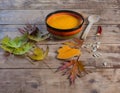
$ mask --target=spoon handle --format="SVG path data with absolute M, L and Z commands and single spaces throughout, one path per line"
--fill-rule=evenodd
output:
M 93 24 L 94 23 L 89 23 L 89 24 L 83 33 L 81 37 L 81 39 L 85 40 L 89 32 L 91 27 Z

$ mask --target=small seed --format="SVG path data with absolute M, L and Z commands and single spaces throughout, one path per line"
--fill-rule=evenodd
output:
M 96 46 L 97 50 L 100 46 L 98 45 Z
M 96 42 L 96 44 L 100 45 L 102 43 L 100 42 Z
M 92 52 L 96 52 L 97 50 L 97 48 L 93 48 Z
M 92 47 L 95 48 L 96 46 L 96 44 L 93 44 Z
M 106 67 L 107 66 L 107 62 L 105 62 L 102 64 Z
M 93 57 L 97 57 L 96 52 L 95 54 L 94 52 Z

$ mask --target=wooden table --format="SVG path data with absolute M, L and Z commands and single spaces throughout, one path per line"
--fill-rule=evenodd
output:
M 45 62 L 53 69 L 49 69 L 43 62 L 39 62 L 35 63 L 35 65 L 30 64 L 26 59 L 19 57 L 14 56 L 10 56 L 7 61 L 5 59 L 3 55 L 4 51 L 0 48 L 0 93 L 120 93 L 120 37 L 120 0 L 0 0 L 0 39 L 7 35 L 11 37 L 19 36 L 20 34 L 17 29 L 17 28 L 24 27 L 25 24 L 29 22 L 31 24 L 39 24 L 41 31 L 46 31 L 45 22 L 45 18 L 47 14 L 56 10 L 66 9 L 68 10 L 72 10 L 82 14 L 85 18 L 86 19 L 89 15 L 96 14 L 101 16 L 101 18 L 99 22 L 98 22 L 92 27 L 90 32 L 85 43 L 94 42 L 95 42 L 95 37 L 94 37 L 97 30 L 98 25 L 101 25 L 103 29 L 103 34 L 101 38 L 98 40 L 102 43 L 101 44 L 99 51 L 99 52 L 103 55 L 98 58 L 94 58 L 91 54 L 86 51 L 82 50 L 84 51 L 81 57 L 81 59 L 85 61 L 85 65 L 94 67 L 92 66 L 104 67 L 103 64 L 105 61 L 107 64 L 107 68 L 103 69 L 105 68 L 94 69 L 93 72 L 81 78 L 77 78 L 76 81 L 75 85 L 71 86 L 69 86 L 69 81 L 65 78 L 67 78 L 67 76 L 63 76 L 58 72 L 59 73 L 54 73 L 54 72 L 58 66 L 60 66 L 61 61 L 56 59 L 56 50 L 60 47 L 62 42 L 65 42 L 63 41 L 56 41 L 58 40 L 52 41 L 47 41 L 41 42 L 40 48 L 41 47 L 45 47 L 48 45 L 50 49 L 48 56 L 45 60 Z M 85 28 L 87 24 L 87 20 L 86 20 L 84 26 Z M 112 66 L 117 66 L 117 68 L 112 68 Z

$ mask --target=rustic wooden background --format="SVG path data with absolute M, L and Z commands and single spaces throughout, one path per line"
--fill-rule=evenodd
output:
M 44 20 L 47 14 L 56 10 L 66 9 L 68 10 L 72 10 L 82 14 L 85 18 L 86 19 L 89 15 L 96 14 L 100 15 L 101 17 L 100 21 L 95 24 L 94 25 L 91 30 L 91 32 L 87 38 L 86 43 L 91 42 L 95 42 L 94 37 L 97 30 L 97 25 L 101 25 L 103 29 L 103 36 L 98 40 L 102 43 L 99 50 L 102 54 L 102 56 L 96 59 L 91 56 L 88 52 L 83 50 L 84 52 L 81 57 L 81 59 L 85 61 L 84 65 L 89 66 L 93 66 L 104 67 L 102 63 L 107 62 L 107 69 L 100 68 L 98 69 L 94 69 L 93 72 L 79 79 L 77 79 L 77 81 L 74 86 L 69 86 L 69 83 L 65 76 L 61 76 L 61 74 L 59 73 L 54 73 L 54 72 L 58 66 L 60 66 L 61 61 L 56 59 L 55 57 L 56 55 L 56 51 L 60 46 L 63 41 L 48 41 L 42 42 L 40 46 L 45 48 L 47 44 L 50 48 L 50 51 L 48 56 L 45 61 L 52 69 L 50 70 L 43 62 L 39 62 L 34 65 L 30 64 L 28 60 L 18 57 L 10 56 L 6 62 L 3 56 L 3 51 L 4 50 L 0 49 L 0 93 L 120 93 L 120 37 L 120 0 L 0 0 L 0 39 L 7 35 L 11 37 L 14 37 L 20 35 L 20 34 L 17 29 L 17 28 L 24 27 L 25 24 L 29 22 L 31 24 L 38 24 L 40 28 L 42 31 L 46 31 L 45 22 Z M 85 28 L 87 24 L 87 19 L 84 25 Z

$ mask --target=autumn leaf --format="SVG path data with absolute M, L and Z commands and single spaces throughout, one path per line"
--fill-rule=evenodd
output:
M 1 40 L 1 44 L 7 46 L 7 47 L 16 48 L 20 47 L 20 46 L 26 42 L 24 38 L 24 36 L 18 37 L 16 37 L 12 39 L 10 37 L 6 36 Z
M 8 52 L 13 54 L 16 55 L 22 55 L 26 53 L 31 49 L 33 45 L 29 43 L 27 43 L 18 48 L 15 48 L 9 47 L 5 45 L 1 45 L 1 48 Z
M 7 45 L 1 45 L 0 47 L 4 50 L 10 53 L 12 53 L 14 49 L 14 48 L 6 46 Z
M 27 43 L 26 39 L 24 38 L 24 34 L 23 36 L 17 37 L 16 37 L 12 39 L 10 37 L 6 36 L 1 40 L 1 46 L 0 47 L 6 51 L 15 55 L 20 55 L 24 54 L 29 51 L 32 47 L 33 45 L 31 43 Z
M 33 25 L 33 26 L 29 24 L 27 25 L 25 26 L 27 27 L 22 28 L 24 29 L 18 28 L 19 32 L 20 32 L 25 35 L 26 35 L 26 38 L 32 41 L 38 42 L 41 41 L 45 40 L 50 37 L 50 34 L 49 33 L 45 34 L 42 34 L 42 33 L 36 25 Z
M 73 39 L 76 44 L 76 46 L 80 48 L 82 45 L 84 41 L 80 39 L 76 38 Z
M 31 43 L 27 43 L 18 48 L 14 49 L 12 53 L 16 55 L 22 55 L 28 52 L 29 52 L 30 48 L 31 50 L 33 46 Z
M 70 46 L 71 47 L 75 47 L 76 45 L 76 43 L 72 41 L 67 41 L 69 42 L 65 42 L 62 44 Z
M 45 40 L 50 37 L 50 34 L 45 34 L 47 35 L 40 35 L 36 36 L 28 35 L 28 37 L 30 40 L 38 42 L 41 41 Z
M 23 34 L 27 34 L 25 33 L 32 34 L 36 34 L 36 31 L 39 30 L 37 26 L 35 25 L 26 24 L 26 26 L 22 28 L 18 28 L 19 32 Z
M 81 53 L 80 49 L 78 49 L 72 48 L 67 45 L 63 45 L 65 46 L 62 46 L 62 48 L 59 48 L 57 52 L 58 52 L 57 58 L 60 59 L 68 59 L 73 57 L 76 56 L 80 55 Z
M 66 42 L 62 44 L 67 45 L 73 48 L 81 48 L 82 45 L 84 41 L 80 39 L 76 38 L 73 38 L 72 41 Z
M 83 75 L 87 74 L 86 68 L 85 70 L 83 63 L 82 65 L 82 61 L 75 60 L 71 60 L 67 62 L 65 62 L 61 65 L 63 66 L 61 66 L 56 70 L 58 71 L 62 71 L 63 73 L 63 75 L 68 75 L 68 78 L 70 82 L 70 84 L 73 84 L 74 83 L 76 78 L 79 77 L 83 76 Z
M 33 54 L 29 54 L 28 56 L 30 59 L 38 61 L 43 60 L 47 57 L 49 51 L 49 47 L 46 48 L 46 51 L 45 51 L 41 48 L 37 47 L 33 50 Z

